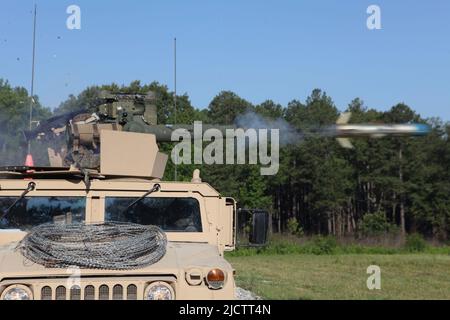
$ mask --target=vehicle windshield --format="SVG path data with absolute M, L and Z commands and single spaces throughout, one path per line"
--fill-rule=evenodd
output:
M 131 207 L 127 208 L 132 202 L 139 198 L 106 197 L 105 221 L 109 221 L 130 222 L 145 225 L 156 225 L 160 227 L 165 231 L 170 232 L 202 232 L 200 209 L 198 201 L 193 198 L 182 198 L 150 197 L 143 199 Z
M 30 229 L 35 226 L 46 223 L 64 224 L 75 223 L 80 223 L 84 221 L 85 217 L 85 197 L 25 197 L 18 202 L 14 207 L 10 209 L 6 216 L 0 220 L 0 229 L 20 229 L 25 231 Z M 0 213 L 3 214 L 17 199 L 17 197 L 0 197 Z

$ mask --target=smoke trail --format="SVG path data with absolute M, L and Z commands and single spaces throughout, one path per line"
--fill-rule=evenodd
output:
M 296 144 L 300 142 L 304 139 L 304 135 L 286 121 L 284 119 L 280 118 L 274 120 L 268 119 L 252 111 L 247 111 L 247 112 L 239 116 L 235 119 L 235 125 L 240 128 L 249 129 L 249 128 L 256 129 L 279 129 L 280 135 L 280 144 L 285 145 Z
M 20 142 L 20 135 L 18 134 L 17 136 L 6 133 L 0 130 L 0 166 L 17 165 L 22 165 L 25 158 L 26 148 Z

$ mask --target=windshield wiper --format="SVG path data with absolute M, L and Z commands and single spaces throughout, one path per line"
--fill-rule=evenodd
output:
M 30 182 L 27 187 L 23 192 L 7 209 L 3 211 L 3 213 L 0 218 L 0 221 L 2 221 L 10 212 L 21 200 L 25 198 L 25 197 L 29 192 L 34 191 L 36 187 L 36 183 L 34 182 Z
M 131 203 L 124 211 L 124 213 L 128 212 L 128 210 L 138 203 L 144 199 L 149 195 L 160 190 L 161 188 L 160 184 L 155 184 L 149 191 L 142 196 Z

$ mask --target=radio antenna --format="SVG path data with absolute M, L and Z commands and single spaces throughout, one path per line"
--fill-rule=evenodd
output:
M 174 41 L 174 123 L 176 126 L 177 122 L 177 40 L 175 36 Z M 174 180 L 177 181 L 177 162 L 176 164 L 175 162 L 174 173 Z M 177 157 L 175 160 L 177 161 Z
M 32 128 L 32 118 L 34 99 L 34 87 L 35 65 L 35 58 L 36 36 L 36 31 L 37 9 L 37 4 L 35 4 L 34 9 L 33 33 L 32 50 L 32 63 L 31 82 L 30 97 L 31 95 L 29 110 L 29 130 L 33 129 Z M 30 166 L 34 166 L 33 161 L 31 153 L 31 141 L 28 141 L 28 150 L 26 160 L 26 165 Z

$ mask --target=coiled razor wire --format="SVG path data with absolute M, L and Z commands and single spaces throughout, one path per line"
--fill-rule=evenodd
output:
M 121 270 L 128 269 L 135 269 L 147 266 L 157 262 L 165 255 L 167 243 L 166 235 L 159 227 L 151 225 L 148 226 L 130 223 L 112 222 L 93 224 L 43 224 L 33 228 L 27 236 L 19 243 L 18 248 L 23 256 L 36 263 L 49 268 L 66 268 L 76 266 L 81 268 Z

